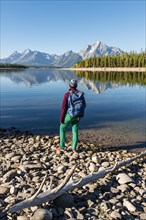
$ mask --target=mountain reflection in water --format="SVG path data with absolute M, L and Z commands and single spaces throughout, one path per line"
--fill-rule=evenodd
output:
M 17 70 L 19 69 L 13 70 L 0 70 L 1 75 L 3 73 L 5 77 L 7 77 L 17 84 L 23 83 L 28 86 L 38 85 L 40 84 L 58 81 L 62 81 L 68 84 L 71 79 L 74 78 L 78 80 L 79 84 L 80 84 L 84 87 L 89 90 L 91 90 L 95 93 L 99 94 L 107 90 L 105 89 L 118 87 L 122 85 L 127 85 L 131 86 L 138 85 L 142 86 L 146 85 L 146 73 L 140 72 L 106 72 L 76 71 L 75 73 L 71 71 L 67 71 L 53 68 L 47 69 L 43 68 L 45 69 L 35 69 Z

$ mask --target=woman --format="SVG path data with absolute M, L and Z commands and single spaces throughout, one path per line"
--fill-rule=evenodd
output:
M 86 106 L 84 95 L 84 93 L 78 90 L 77 89 L 77 80 L 73 79 L 72 79 L 69 84 L 69 90 L 64 96 L 61 113 L 60 122 L 60 146 L 56 147 L 56 150 L 60 150 L 65 148 L 65 140 L 66 134 L 65 136 L 67 126 L 70 124 L 72 125 L 72 148 L 73 152 L 76 152 L 76 150 L 78 142 L 78 125 L 80 121 L 80 118 L 83 117 L 84 113 L 84 110 Z

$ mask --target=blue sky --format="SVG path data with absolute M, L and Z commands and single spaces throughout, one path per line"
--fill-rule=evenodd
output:
M 82 1 L 61 1 L 25 0 L 26 1 L 18 0 L 15 1 L 11 0 L 1 0 L 1 57 L 3 58 L 9 56 L 12 52 L 17 51 L 21 52 L 28 48 L 32 50 L 37 50 L 51 54 L 62 54 L 69 50 L 73 50 L 75 52 L 79 52 L 82 48 L 88 44 L 93 44 L 97 39 L 110 46 L 120 47 L 123 51 L 129 51 L 134 50 L 140 53 L 140 50 L 145 48 L 145 16 L 146 4 L 144 0 L 121 0 L 113 1 L 109 0 L 95 1 L 90 0 Z

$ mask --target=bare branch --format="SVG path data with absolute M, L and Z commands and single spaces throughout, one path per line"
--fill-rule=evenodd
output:
M 12 206 L 9 210 L 10 213 L 13 213 L 21 210 L 25 208 L 27 208 L 31 206 L 35 206 L 43 203 L 51 201 L 60 196 L 68 191 L 72 191 L 76 188 L 81 187 L 91 182 L 97 181 L 98 179 L 103 177 L 107 174 L 110 173 L 123 166 L 125 166 L 135 160 L 142 158 L 146 156 L 146 151 L 136 156 L 131 158 L 124 161 L 119 162 L 113 166 L 112 166 L 107 169 L 103 170 L 87 175 L 87 176 L 77 180 L 70 179 L 70 178 L 72 175 L 76 166 L 76 165 L 71 169 L 66 177 L 62 183 L 57 187 L 51 190 L 52 191 L 48 190 L 38 195 L 32 201 L 31 197 L 30 199 L 27 199 L 19 203 Z

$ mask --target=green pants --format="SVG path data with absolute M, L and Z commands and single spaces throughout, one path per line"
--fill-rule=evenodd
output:
M 66 137 L 65 132 L 66 134 L 66 129 L 70 123 L 72 126 L 72 149 L 76 149 L 78 142 L 78 126 L 80 119 L 79 117 L 73 118 L 68 114 L 66 114 L 64 121 L 64 123 L 61 123 L 60 128 L 60 148 L 63 149 L 65 148 L 65 141 Z

